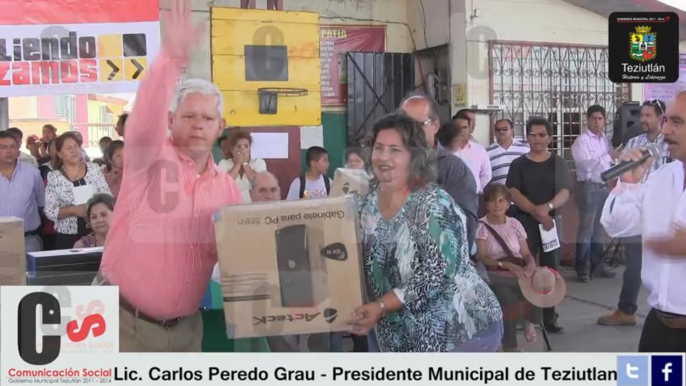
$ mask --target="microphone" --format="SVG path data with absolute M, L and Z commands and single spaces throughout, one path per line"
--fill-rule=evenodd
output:
M 607 182 L 614 179 L 619 177 L 626 172 L 634 169 L 638 167 L 644 163 L 648 158 L 653 157 L 654 159 L 660 156 L 661 150 L 659 146 L 654 143 L 650 143 L 643 152 L 643 157 L 636 161 L 624 161 L 612 167 L 600 175 L 602 181 Z

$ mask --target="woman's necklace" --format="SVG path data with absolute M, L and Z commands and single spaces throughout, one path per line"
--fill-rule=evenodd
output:
M 83 168 L 83 164 L 79 164 L 74 170 L 73 172 L 68 169 L 69 168 L 63 167 L 64 172 L 68 175 L 66 176 L 71 180 L 69 181 L 74 181 L 78 180 L 82 177 L 84 173 Z

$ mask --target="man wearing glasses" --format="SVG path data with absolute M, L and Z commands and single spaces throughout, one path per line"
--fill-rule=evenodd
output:
M 577 240 L 576 263 L 576 271 L 580 282 L 589 283 L 592 265 L 599 264 L 598 271 L 601 277 L 613 277 L 614 273 L 609 271 L 601 261 L 604 249 L 604 242 L 600 218 L 603 206 L 609 194 L 608 186 L 601 180 L 601 174 L 610 168 L 618 155 L 618 151 L 614 149 L 604 132 L 606 124 L 606 111 L 602 106 L 594 105 L 587 109 L 587 128 L 575 141 L 571 149 L 576 168 L 578 187 L 576 194 L 576 200 L 579 212 L 580 221 Z
M 491 183 L 505 184 L 511 163 L 517 158 L 528 153 L 530 149 L 528 144 L 514 140 L 514 131 L 512 121 L 508 119 L 501 119 L 495 122 L 494 130 L 496 142 L 492 144 L 486 149 L 489 157 L 492 169 L 492 178 Z
M 434 99 L 420 93 L 412 93 L 400 103 L 400 110 L 422 125 L 426 136 L 427 142 L 437 150 L 437 165 L 440 184 L 443 188 L 464 211 L 467 218 L 468 243 L 475 248 L 474 241 L 478 216 L 478 201 L 476 181 L 464 161 L 442 148 L 435 137 L 440 126 L 439 107 Z
M 641 285 L 642 253 L 642 236 L 621 238 L 621 242 L 624 247 L 625 264 L 626 268 L 623 275 L 623 282 L 618 305 L 618 309 L 611 314 L 602 316 L 598 320 L 599 325 L 636 325 L 635 314 L 637 307 L 637 300 Z M 660 156 L 653 161 L 643 177 L 641 183 L 645 183 L 651 173 L 670 161 L 669 156 L 669 145 L 664 140 L 662 129 L 665 107 L 665 102 L 655 99 L 643 102 L 642 106 L 640 120 L 644 133 L 628 140 L 624 152 L 634 149 L 644 148 L 650 143 L 657 143 L 661 149 Z

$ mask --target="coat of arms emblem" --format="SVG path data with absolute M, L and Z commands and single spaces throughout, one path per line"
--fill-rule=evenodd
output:
M 655 59 L 657 51 L 656 41 L 657 35 L 655 32 L 651 32 L 651 27 L 645 26 L 635 27 L 635 32 L 630 33 L 630 55 L 631 59 L 641 62 L 646 62 Z

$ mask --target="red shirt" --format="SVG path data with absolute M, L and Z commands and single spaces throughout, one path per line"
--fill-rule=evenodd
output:
M 218 169 L 210 155 L 207 161 L 207 170 L 198 177 L 194 162 L 174 147 L 167 134 L 169 105 L 183 65 L 175 61 L 163 50 L 138 90 L 136 104 L 127 122 L 123 178 L 101 264 L 101 272 L 110 283 L 119 286 L 121 296 L 139 311 L 161 320 L 187 316 L 198 311 L 217 259 L 217 254 L 212 216 L 223 206 L 240 203 L 241 193 L 233 179 Z

